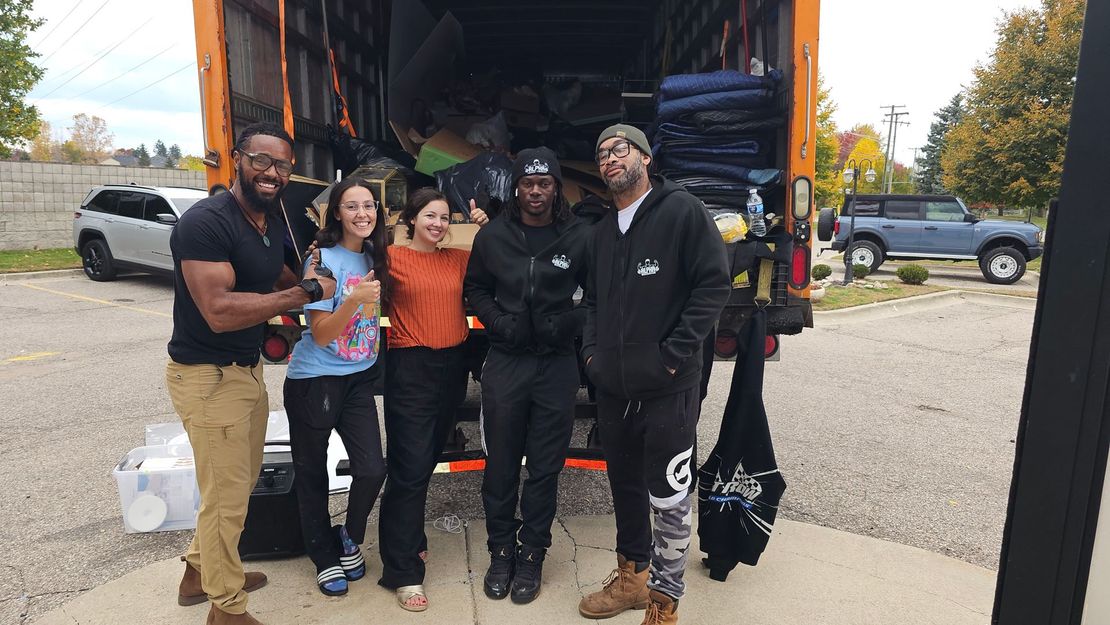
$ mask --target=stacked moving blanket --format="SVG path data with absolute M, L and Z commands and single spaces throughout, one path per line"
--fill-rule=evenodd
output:
M 774 69 L 768 77 L 754 76 L 733 70 L 723 70 L 705 74 L 684 74 L 666 77 L 660 86 L 656 122 L 652 134 L 654 157 L 659 162 L 661 173 L 684 186 L 711 209 L 735 210 L 744 206 L 750 188 L 767 189 L 780 183 L 783 171 L 773 168 L 775 132 L 786 123 L 783 114 L 774 108 L 775 89 L 782 76 L 781 71 Z

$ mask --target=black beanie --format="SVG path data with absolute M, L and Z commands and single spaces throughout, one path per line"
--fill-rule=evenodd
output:
M 532 175 L 552 175 L 561 186 L 562 180 L 560 165 L 554 152 L 546 146 L 521 150 L 513 163 L 512 172 L 512 185 L 514 189 L 522 177 Z

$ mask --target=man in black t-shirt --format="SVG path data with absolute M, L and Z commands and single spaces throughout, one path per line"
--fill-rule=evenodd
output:
M 574 342 L 583 318 L 574 310 L 573 295 L 586 278 L 586 226 L 573 216 L 563 195 L 560 168 L 554 153 L 546 147 L 520 151 L 512 171 L 514 194 L 504 212 L 477 233 L 468 265 L 464 288 L 468 302 L 486 328 L 491 346 L 482 371 L 482 439 L 487 458 L 482 488 L 491 564 L 484 581 L 486 595 L 498 600 L 511 593 L 514 603 L 528 603 L 539 593 L 543 561 L 551 540 L 550 528 L 555 515 L 558 476 L 563 466 L 573 427 L 575 396 L 580 383 Z M 515 518 L 521 461 L 526 454 L 528 473 L 520 500 L 521 521 Z
M 254 124 L 244 128 L 232 152 L 237 178 L 229 192 L 200 200 L 181 216 L 169 239 L 174 261 L 173 335 L 169 343 L 166 382 L 173 404 L 185 427 L 193 451 L 201 501 L 195 536 L 188 550 L 178 601 L 182 606 L 211 601 L 208 623 L 252 625 L 259 622 L 246 612 L 247 593 L 266 584 L 266 577 L 260 573 L 245 573 L 237 551 L 250 497 L 261 467 L 269 405 L 259 354 L 264 322 L 277 314 L 334 295 L 335 280 L 318 276 L 312 262 L 302 282 L 283 263 L 284 228 L 278 204 L 292 171 L 293 139 L 273 124 Z

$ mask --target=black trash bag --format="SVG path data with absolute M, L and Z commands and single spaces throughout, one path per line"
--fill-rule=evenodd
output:
M 353 137 L 345 132 L 337 132 L 333 126 L 327 125 L 328 141 L 332 148 L 336 168 L 346 172 L 352 171 L 362 165 L 373 164 L 369 161 L 383 158 L 395 161 L 397 165 L 412 170 L 415 166 L 415 158 L 402 150 L 391 148 L 383 143 L 373 143 L 358 137 Z
M 463 215 L 464 220 L 469 221 L 469 201 L 474 199 L 478 208 L 484 210 L 491 219 L 496 217 L 512 192 L 512 183 L 511 179 L 512 161 L 505 155 L 493 152 L 484 152 L 470 160 L 435 173 L 436 187 L 447 196 L 451 212 L 457 212 Z

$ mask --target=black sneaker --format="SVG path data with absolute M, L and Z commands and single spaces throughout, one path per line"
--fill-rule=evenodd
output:
M 512 581 L 511 594 L 511 600 L 517 604 L 526 604 L 531 602 L 539 595 L 542 578 L 542 568 L 546 553 L 546 549 L 531 547 L 527 545 L 522 545 L 517 549 L 516 560 L 516 573 Z
M 484 578 L 484 592 L 491 599 L 503 599 L 508 595 L 513 578 L 514 570 L 514 546 L 507 545 L 490 549 L 491 564 Z

